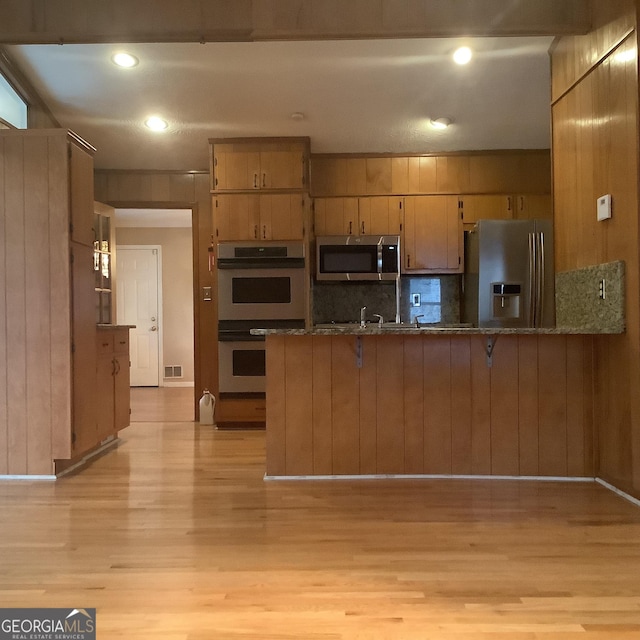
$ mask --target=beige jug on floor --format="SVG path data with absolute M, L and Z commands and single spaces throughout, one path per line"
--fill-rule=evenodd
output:
M 200 424 L 214 425 L 215 397 L 208 389 L 205 389 L 202 396 L 199 401 L 199 414 L 200 418 L 199 420 Z

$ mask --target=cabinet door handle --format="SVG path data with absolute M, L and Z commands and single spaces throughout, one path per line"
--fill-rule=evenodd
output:
M 258 224 L 254 225 L 254 239 L 258 239 Z
M 365 233 L 365 225 L 364 220 L 361 224 L 361 234 L 364 235 Z
M 259 188 L 258 178 L 258 174 L 254 172 L 253 177 L 253 188 L 255 189 Z
M 512 199 L 511 197 L 507 197 L 507 209 L 508 211 L 512 211 Z
M 410 254 L 407 254 L 407 268 L 410 268 L 411 264 L 411 258 Z
M 263 225 L 263 239 L 266 239 L 267 236 L 266 231 L 266 225 Z
M 353 234 L 352 233 L 352 221 L 349 221 L 349 235 Z
M 115 359 L 116 358 L 112 359 L 112 369 L 111 374 L 113 377 L 116 373 L 116 361 Z
M 262 188 L 266 188 L 266 172 L 263 172 L 262 177 Z
M 120 372 L 121 367 L 119 362 L 120 361 L 116 359 L 115 362 L 117 369 L 116 367 L 115 375 L 118 375 Z

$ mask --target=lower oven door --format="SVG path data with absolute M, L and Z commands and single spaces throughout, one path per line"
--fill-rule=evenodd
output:
M 238 341 L 219 341 L 219 393 L 265 393 L 265 343 L 264 338 Z

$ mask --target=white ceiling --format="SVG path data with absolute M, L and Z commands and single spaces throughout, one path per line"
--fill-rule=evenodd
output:
M 75 131 L 98 149 L 95 162 L 100 169 L 208 170 L 208 137 L 309 136 L 314 153 L 386 152 L 415 153 L 486 149 L 550 147 L 549 103 L 550 99 L 549 37 L 528 38 L 412 39 L 184 44 L 80 45 L 13 45 L 6 49 L 25 73 L 62 126 Z M 116 68 L 110 61 L 111 53 L 125 49 L 140 58 L 140 65 L 130 70 Z M 464 42 L 477 52 L 469 65 L 460 68 L 451 61 L 451 52 Z M 160 134 L 147 131 L 141 123 L 150 114 L 162 115 L 170 122 L 170 129 Z M 429 118 L 451 117 L 455 124 L 445 132 L 436 132 L 427 125 Z M 292 120 L 293 112 L 304 112 L 304 120 Z

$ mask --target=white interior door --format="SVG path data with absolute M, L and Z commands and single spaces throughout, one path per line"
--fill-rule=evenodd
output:
M 131 386 L 159 386 L 160 341 L 159 306 L 159 248 L 134 248 L 122 245 L 116 248 L 117 264 L 117 324 L 136 325 L 130 332 Z

